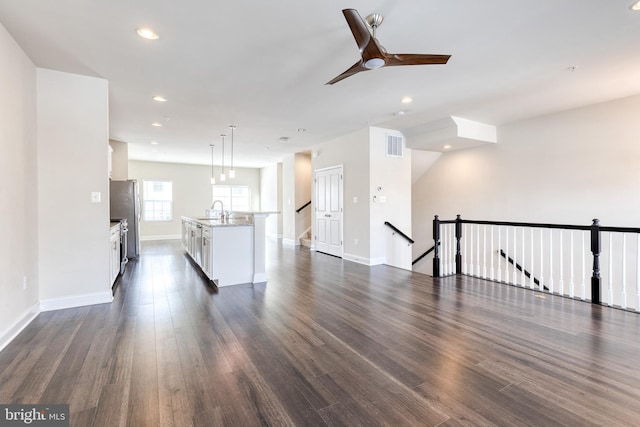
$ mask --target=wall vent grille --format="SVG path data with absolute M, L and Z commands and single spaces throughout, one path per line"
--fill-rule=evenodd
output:
M 392 135 L 386 134 L 386 155 L 389 157 L 403 157 L 403 136 Z

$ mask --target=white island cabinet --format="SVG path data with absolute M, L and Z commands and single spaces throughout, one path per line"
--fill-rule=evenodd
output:
M 254 227 L 252 221 L 242 220 L 232 220 L 224 222 L 211 219 L 182 217 L 182 243 L 185 250 L 208 278 L 220 287 L 254 282 Z

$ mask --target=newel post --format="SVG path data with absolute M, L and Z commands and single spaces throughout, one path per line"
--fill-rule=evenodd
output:
M 440 262 L 439 253 L 440 231 L 440 223 L 438 215 L 435 215 L 433 222 L 433 230 L 434 248 L 433 271 L 433 277 L 440 277 Z
M 600 265 L 599 258 L 601 250 L 600 231 L 600 224 L 598 219 L 593 219 L 593 223 L 591 226 L 591 249 L 593 256 L 593 269 L 591 281 L 591 299 L 593 304 L 601 304 L 600 294 L 601 281 L 600 274 Z
M 456 275 L 462 274 L 462 264 L 461 245 L 460 241 L 462 237 L 462 226 L 461 217 L 459 213 L 456 217 L 455 233 L 456 243 L 455 267 L 456 271 Z

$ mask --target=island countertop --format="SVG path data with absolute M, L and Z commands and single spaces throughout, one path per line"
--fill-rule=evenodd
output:
M 189 217 L 183 216 L 182 219 L 196 222 L 209 227 L 234 227 L 249 226 L 253 226 L 253 222 L 244 218 L 231 218 L 222 222 L 220 219 L 203 217 Z

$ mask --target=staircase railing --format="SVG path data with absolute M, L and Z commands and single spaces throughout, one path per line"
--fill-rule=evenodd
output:
M 489 221 L 465 220 L 458 215 L 455 220 L 441 220 L 436 216 L 433 222 L 434 251 L 433 268 L 434 277 L 463 274 L 536 290 L 630 310 L 640 311 L 640 228 L 601 226 L 597 218 L 589 225 L 582 225 Z
M 435 250 L 435 245 L 434 245 L 422 254 L 412 261 L 412 265 L 414 265 L 430 254 L 432 252 Z M 440 243 L 437 244 L 440 245 Z
M 296 210 L 296 213 L 299 213 L 313 202 L 309 201 L 302 206 Z
M 406 240 L 411 244 L 415 244 L 414 240 L 400 230 L 395 226 L 389 222 L 385 220 L 384 224 L 390 228 L 396 233 L 402 237 Z

